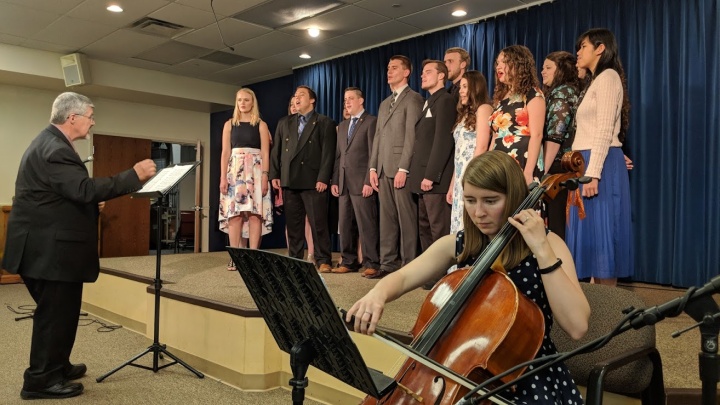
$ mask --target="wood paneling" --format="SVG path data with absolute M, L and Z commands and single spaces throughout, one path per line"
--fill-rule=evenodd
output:
M 149 255 L 150 216 L 150 200 L 146 198 L 140 198 L 134 199 L 127 195 L 107 202 L 101 217 L 101 257 L 117 257 Z M 101 135 L 93 135 L 94 150 L 93 171 L 93 177 L 108 177 L 130 168 L 139 161 L 151 158 L 151 140 Z
M 11 206 L 2 206 L 0 215 L 3 215 L 0 219 L 0 264 L 4 253 L 4 249 L 6 240 L 7 224 L 9 216 L 11 210 Z M 0 268 L 0 284 L 21 283 L 22 281 L 21 277 L 15 274 L 11 274 Z

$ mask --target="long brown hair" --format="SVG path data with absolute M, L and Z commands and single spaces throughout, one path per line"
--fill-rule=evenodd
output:
M 458 113 L 455 126 L 463 122 L 466 129 L 474 132 L 476 123 L 476 113 L 478 108 L 483 104 L 488 104 L 490 103 L 486 78 L 481 72 L 475 70 L 471 70 L 463 73 L 462 78 L 466 79 L 468 84 L 468 98 L 467 102 L 464 106 L 461 101 L 458 101 L 457 109 Z
M 578 76 L 578 70 L 576 66 L 576 57 L 565 51 L 556 51 L 547 55 L 546 59 L 551 61 L 556 64 L 556 69 L 551 86 L 544 86 L 544 93 L 547 97 L 556 88 L 562 85 L 568 85 L 574 87 L 576 90 L 580 88 L 580 80 Z
M 463 187 L 468 184 L 475 187 L 501 193 L 506 196 L 504 212 L 504 218 L 510 217 L 528 195 L 528 190 L 522 170 L 515 160 L 506 153 L 501 151 L 490 151 L 471 159 L 465 171 L 462 181 Z M 458 263 L 462 263 L 473 257 L 477 257 L 490 242 L 489 237 L 481 232 L 474 223 L 466 209 L 463 213 L 464 233 L 464 247 L 458 258 Z M 517 232 L 500 255 L 500 260 L 505 269 L 512 269 L 531 253 L 522 236 Z
M 512 84 L 510 86 L 497 80 L 493 100 L 494 105 L 498 105 L 508 94 L 512 88 L 513 94 L 524 95 L 528 93 L 534 88 L 539 88 L 539 84 L 534 57 L 528 48 L 522 45 L 513 45 L 503 49 L 501 52 L 504 56 L 504 61 L 508 66 L 508 78 Z

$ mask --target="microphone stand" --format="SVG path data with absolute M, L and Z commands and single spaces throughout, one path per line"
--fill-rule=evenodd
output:
M 633 328 L 638 329 L 647 326 L 653 325 L 667 317 L 675 317 L 686 311 L 695 315 L 708 307 L 703 297 L 708 297 L 713 294 L 720 291 L 720 276 L 716 276 L 700 288 L 692 287 L 688 289 L 684 295 L 657 306 L 642 310 L 629 309 L 625 317 L 613 331 L 572 351 L 535 359 L 516 366 L 481 383 L 458 401 L 455 405 L 479 404 L 484 400 L 553 365 L 573 356 L 598 349 L 605 345 L 610 339 Z M 715 404 L 716 386 L 719 379 L 718 362 L 718 331 L 720 327 L 712 321 L 712 325 L 706 327 L 702 347 L 703 351 L 700 355 L 700 372 L 703 383 L 703 405 Z M 472 397 L 479 391 L 503 377 L 522 367 L 543 362 L 544 364 L 523 374 L 516 379 L 500 386 L 479 397 Z M 699 324 L 702 334 L 708 317 L 716 319 L 720 314 L 700 314 L 701 320 Z M 717 305 L 715 303 L 715 312 L 719 312 Z

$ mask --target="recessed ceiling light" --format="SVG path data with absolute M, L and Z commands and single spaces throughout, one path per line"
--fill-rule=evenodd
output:
M 301 58 L 304 59 L 309 59 L 312 57 L 308 54 L 306 53 L 304 53 L 298 56 Z
M 118 5 L 111 5 L 107 7 L 107 10 L 113 12 L 118 13 L 123 12 L 123 9 Z
M 463 17 L 467 15 L 467 12 L 464 10 L 457 10 L 453 12 L 452 11 L 452 16 L 457 17 Z
M 308 29 L 308 34 L 312 37 L 318 37 L 320 33 L 320 30 L 316 27 L 312 27 Z

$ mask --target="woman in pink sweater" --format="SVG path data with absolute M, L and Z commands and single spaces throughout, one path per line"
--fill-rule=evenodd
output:
M 629 179 L 619 134 L 624 134 L 627 128 L 629 106 L 623 104 L 625 78 L 614 35 L 608 29 L 590 29 L 577 40 L 577 67 L 589 69 L 592 82 L 581 96 L 576 115 L 576 132 L 572 148 L 582 152 L 586 162 L 586 175 L 592 179 L 589 183 L 581 186 L 580 193 L 586 215 L 586 219 L 579 219 L 577 203 L 572 205 L 567 226 L 566 241 L 576 261 L 579 279 L 591 277 L 594 282 L 615 285 L 618 277 L 627 277 L 633 275 L 633 244 L 630 201 Z

